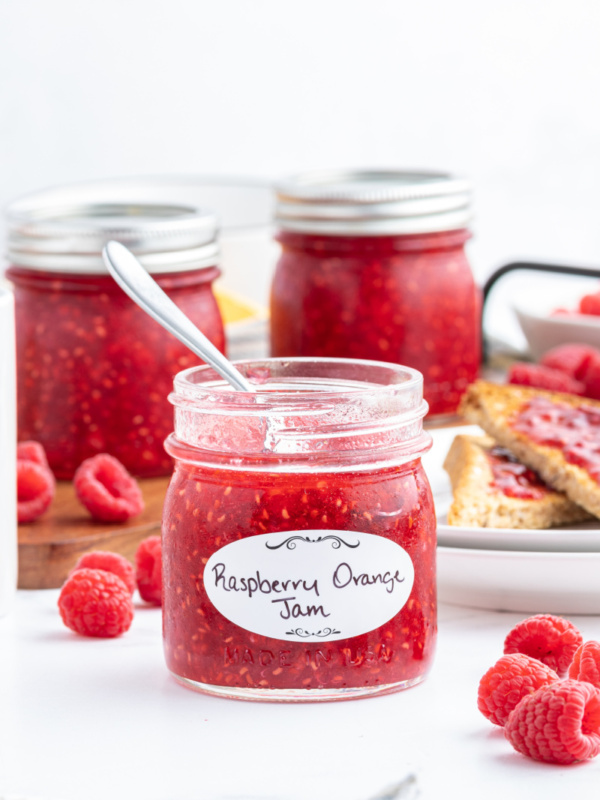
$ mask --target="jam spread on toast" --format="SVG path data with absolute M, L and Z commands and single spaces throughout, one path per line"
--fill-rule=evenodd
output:
M 527 402 L 513 419 L 511 426 L 514 431 L 524 434 L 536 444 L 559 449 L 566 461 L 586 470 L 592 479 L 600 484 L 600 408 L 582 403 L 581 405 L 573 406 L 543 397 L 537 397 Z
M 533 500 L 540 500 L 549 493 L 549 488 L 535 472 L 516 460 L 512 453 L 501 446 L 495 446 L 486 453 L 492 471 L 493 479 L 491 484 L 493 488 L 498 490 L 507 496 L 520 499 Z

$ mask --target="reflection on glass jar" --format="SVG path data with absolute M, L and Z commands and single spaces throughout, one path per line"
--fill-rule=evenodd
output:
M 163 624 L 167 665 L 176 678 L 191 688 L 232 697 L 267 700 L 331 700 L 397 691 L 422 681 L 431 665 L 436 635 L 435 517 L 430 488 L 419 458 L 431 444 L 423 429 L 422 378 L 416 371 L 381 363 L 346 360 L 277 359 L 241 363 L 241 371 L 258 384 L 256 394 L 233 392 L 209 368 L 191 369 L 177 376 L 171 399 L 175 406 L 175 431 L 166 443 L 176 465 L 167 495 L 163 519 Z
M 308 356 L 376 359 L 405 364 L 423 372 L 425 397 L 432 417 L 454 413 L 464 389 L 477 377 L 481 353 L 480 330 L 480 298 L 464 250 L 470 216 L 468 184 L 440 173 L 361 172 L 344 174 L 318 173 L 299 177 L 279 186 L 277 220 L 282 251 L 273 280 L 271 298 L 271 351 L 273 356 Z
M 172 412 L 166 398 L 175 373 L 200 361 L 132 302 L 108 275 L 101 258 L 102 245 L 112 237 L 131 247 L 169 296 L 196 323 L 219 349 L 224 350 L 223 324 L 212 290 L 212 282 L 218 275 L 214 216 L 189 208 L 139 203 L 92 203 L 88 200 L 62 207 L 58 200 L 39 209 L 34 198 L 17 203 L 9 210 L 9 280 L 13 283 L 16 303 L 18 428 L 19 439 L 34 439 L 42 443 L 56 477 L 70 479 L 83 459 L 105 451 L 119 459 L 134 475 L 147 477 L 170 474 L 173 463 L 164 450 L 163 443 L 172 426 Z

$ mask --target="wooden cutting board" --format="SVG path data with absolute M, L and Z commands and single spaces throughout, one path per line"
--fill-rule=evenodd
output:
M 138 480 L 144 496 L 145 510 L 139 516 L 125 523 L 106 523 L 94 521 L 77 499 L 71 482 L 57 482 L 56 494 L 49 510 L 35 522 L 21 525 L 18 531 L 18 585 L 20 589 L 44 589 L 60 587 L 77 560 L 83 553 L 95 550 L 107 550 L 119 553 L 133 562 L 137 546 L 147 536 L 160 534 L 161 514 L 169 478 Z

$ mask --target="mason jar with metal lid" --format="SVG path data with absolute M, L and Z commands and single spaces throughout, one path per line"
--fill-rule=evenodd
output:
M 454 414 L 466 386 L 476 378 L 481 358 L 480 297 L 464 251 L 471 214 L 471 191 L 468 181 L 441 172 L 367 171 L 326 171 L 306 173 L 284 181 L 277 186 L 276 220 L 282 252 L 273 279 L 271 295 L 271 354 L 276 357 L 295 356 L 341 357 L 375 359 L 404 364 L 423 372 L 425 397 L 430 407 L 430 418 Z
M 58 478 L 69 479 L 84 459 L 104 451 L 118 458 L 131 473 L 144 477 L 169 474 L 173 465 L 162 445 L 173 424 L 167 399 L 175 373 L 199 363 L 193 354 L 133 303 L 108 274 L 100 253 L 107 240 L 116 239 L 129 247 L 177 305 L 194 321 L 221 351 L 225 346 L 223 325 L 211 285 L 219 273 L 215 215 L 192 206 L 124 198 L 118 190 L 111 201 L 110 186 L 104 184 L 99 192 L 94 186 L 71 187 L 24 198 L 8 208 L 8 279 L 13 283 L 16 302 L 18 438 L 36 440 L 44 446 L 52 469 Z

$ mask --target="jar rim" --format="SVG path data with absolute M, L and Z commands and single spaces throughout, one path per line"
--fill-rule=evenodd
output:
M 239 360 L 233 362 L 236 367 L 246 378 L 259 387 L 265 385 L 272 378 L 319 379 L 328 381 L 322 386 L 312 383 L 304 391 L 314 391 L 316 396 L 327 399 L 345 395 L 349 392 L 371 394 L 375 391 L 382 391 L 391 387 L 393 391 L 406 393 L 421 389 L 423 381 L 422 374 L 416 369 L 391 362 L 362 359 L 297 356 Z M 235 390 L 208 365 L 189 367 L 174 376 L 174 391 L 180 390 L 187 398 L 196 391 L 199 397 L 213 393 L 222 400 L 253 412 L 280 405 L 282 398 L 292 403 L 300 396 L 297 388 L 291 385 L 277 390 L 268 389 L 268 394 L 260 392 L 251 393 Z M 368 370 L 372 376 L 371 381 L 340 377 L 344 373 L 349 372 L 353 375 L 358 370 Z M 286 376 L 285 371 L 296 365 L 304 368 L 305 375 L 294 374 Z M 322 373 L 328 366 L 334 369 L 334 377 L 326 378 Z M 390 377 L 387 382 L 373 382 L 377 375 Z M 323 387 L 330 385 L 335 380 L 342 380 L 341 384 L 329 390 Z M 248 401 L 260 400 L 260 405 Z
M 423 432 L 422 422 L 428 408 L 423 398 L 423 377 L 417 370 L 393 363 L 355 359 L 302 357 L 298 358 L 274 358 L 235 362 L 239 370 L 260 388 L 257 392 L 236 392 L 208 366 L 194 367 L 179 373 L 174 380 L 174 391 L 168 398 L 175 408 L 175 435 L 166 449 L 181 459 L 181 446 L 191 448 L 190 461 L 228 464 L 230 468 L 275 470 L 317 468 L 366 469 L 376 463 L 401 463 L 418 456 L 428 448 L 429 438 Z

